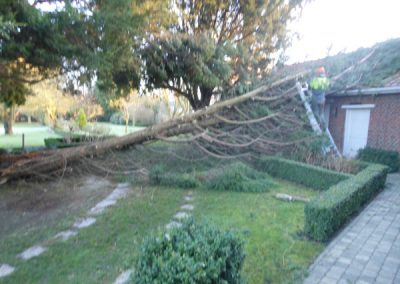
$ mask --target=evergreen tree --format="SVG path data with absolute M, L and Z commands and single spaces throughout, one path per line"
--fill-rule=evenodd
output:
M 149 88 L 167 88 L 188 99 L 194 110 L 209 105 L 212 95 L 218 96 L 224 93 L 240 93 L 245 91 L 254 80 L 266 74 L 276 52 L 287 45 L 287 36 L 286 27 L 296 8 L 299 8 L 304 0 L 229 0 L 225 1 L 213 0 L 171 0 L 171 10 L 175 17 L 175 21 L 166 32 L 148 37 L 143 53 L 145 64 L 144 77 Z

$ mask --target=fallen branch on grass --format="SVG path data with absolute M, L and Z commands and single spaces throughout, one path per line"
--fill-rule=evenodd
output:
M 288 194 L 282 193 L 277 193 L 275 196 L 275 198 L 281 200 L 290 202 L 295 201 L 297 201 L 306 203 L 310 201 L 310 199 L 308 198 L 303 197 L 299 196 L 293 196 Z
M 304 73 L 294 75 L 260 87 L 243 95 L 222 101 L 208 107 L 178 118 L 173 119 L 122 137 L 112 138 L 101 141 L 97 141 L 78 147 L 39 152 L 33 157 L 19 159 L 10 165 L 0 170 L 0 180 L 4 182 L 13 179 L 29 176 L 42 176 L 62 172 L 73 162 L 86 159 L 81 158 L 93 158 L 111 151 L 120 149 L 154 140 L 190 133 L 194 136 L 189 141 L 196 145 L 206 154 L 217 157 L 239 157 L 246 156 L 246 153 L 238 152 L 238 147 L 230 147 L 234 145 L 251 145 L 253 150 L 264 152 L 272 151 L 280 145 L 290 144 L 288 136 L 304 126 L 293 108 L 293 103 L 289 100 L 293 99 L 293 93 L 288 91 L 293 89 L 294 81 Z M 268 116 L 252 117 L 234 107 L 250 101 L 257 104 L 264 103 L 271 103 L 271 112 Z M 261 96 L 265 98 L 262 103 L 253 99 Z M 212 136 L 219 137 L 226 137 L 225 142 L 219 138 L 214 140 Z M 210 131 L 209 126 L 215 126 L 218 131 Z M 253 106 L 245 106 L 248 112 L 252 111 Z M 200 133 L 207 133 L 207 141 L 203 141 L 205 136 Z M 205 142 L 200 145 L 199 140 Z M 244 121 L 243 114 L 247 117 Z M 275 141 L 273 144 L 268 141 Z M 263 136 L 259 137 L 262 132 Z

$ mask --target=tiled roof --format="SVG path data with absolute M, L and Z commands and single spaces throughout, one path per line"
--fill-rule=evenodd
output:
M 394 75 L 389 77 L 383 81 L 383 87 L 400 87 L 400 72 L 399 72 Z

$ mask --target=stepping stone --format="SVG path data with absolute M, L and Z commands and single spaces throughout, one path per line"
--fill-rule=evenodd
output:
M 89 214 L 92 215 L 97 215 L 103 213 L 103 212 L 106 208 L 116 204 L 117 201 L 115 200 L 110 200 L 106 199 L 100 202 L 95 206 L 89 210 Z
M 126 188 L 131 186 L 129 182 L 125 182 L 127 183 L 119 183 L 117 187 L 118 188 Z
M 131 184 L 127 183 L 125 184 L 121 184 L 115 189 L 104 199 L 95 206 L 89 210 L 88 214 L 93 215 L 97 215 L 103 213 L 104 210 L 108 207 L 115 205 L 118 200 L 126 196 L 128 193 L 130 189 L 130 185 Z
M 61 239 L 62 241 L 66 241 L 71 237 L 77 235 L 77 232 L 69 230 L 65 231 L 63 231 L 56 234 L 53 238 L 56 239 Z
M 9 275 L 15 271 L 15 268 L 7 264 L 1 264 L 0 267 L 0 278 L 4 277 Z
M 28 260 L 32 258 L 40 255 L 48 249 L 46 247 L 38 246 L 34 246 L 32 247 L 27 249 L 21 253 L 16 256 L 24 260 Z
M 130 269 L 129 270 L 122 272 L 113 283 L 114 284 L 123 284 L 127 283 L 130 279 L 131 275 L 133 272 L 133 271 L 134 270 Z
M 182 205 L 181 208 L 183 210 L 187 210 L 192 211 L 194 208 L 194 206 L 189 204 L 184 204 L 186 205 Z
M 80 229 L 88 227 L 92 225 L 96 222 L 96 219 L 91 217 L 83 219 L 76 221 L 73 225 L 73 227 Z
M 189 196 L 186 196 L 184 197 L 185 201 L 189 202 L 192 201 L 193 201 L 193 197 L 188 195 Z
M 186 218 L 190 217 L 189 216 L 189 214 L 185 212 L 179 212 L 175 214 L 174 217 L 176 219 L 180 220 Z
M 182 226 L 182 224 L 180 222 L 172 221 L 170 223 L 166 225 L 166 229 L 169 230 L 173 228 L 178 228 Z

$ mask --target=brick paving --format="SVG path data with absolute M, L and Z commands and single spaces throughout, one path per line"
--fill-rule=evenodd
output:
M 323 283 L 380 283 L 385 284 L 396 283 L 400 283 L 400 174 L 389 174 L 385 189 L 334 239 L 317 259 L 310 268 L 308 277 L 304 281 L 305 284 Z

